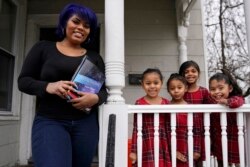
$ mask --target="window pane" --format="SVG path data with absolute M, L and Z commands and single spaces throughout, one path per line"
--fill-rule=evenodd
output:
M 14 31 L 16 18 L 16 6 L 9 0 L 4 0 L 1 2 L 0 11 L 0 38 L 0 47 L 3 48 L 8 51 L 11 52 L 13 39 L 14 35 Z
M 9 111 L 11 111 L 12 97 L 12 90 L 13 78 L 14 72 L 13 74 L 14 64 L 14 56 L 0 48 L 0 87 L 0 110 Z

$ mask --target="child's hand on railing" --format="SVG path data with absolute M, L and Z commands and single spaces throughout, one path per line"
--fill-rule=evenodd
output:
M 136 160 L 137 162 L 137 157 L 136 153 L 131 152 L 129 155 L 129 157 L 132 162 L 132 164 L 135 164 Z
M 221 98 L 223 99 L 219 99 L 218 102 L 217 100 L 218 104 L 222 104 L 227 106 L 228 104 L 228 99 L 227 99 Z
M 198 160 L 200 157 L 200 153 L 194 152 L 193 157 L 194 160 Z
M 183 154 L 178 151 L 177 150 L 176 155 L 177 159 L 183 162 L 187 162 L 187 157 Z

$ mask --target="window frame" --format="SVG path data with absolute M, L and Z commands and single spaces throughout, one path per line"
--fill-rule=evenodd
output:
M 10 85 L 10 89 L 12 89 L 11 108 L 10 110 L 0 110 L 0 120 L 20 120 L 21 100 L 21 94 L 17 87 L 17 77 L 19 73 L 20 69 L 20 64 L 22 61 L 23 54 L 24 50 L 25 28 L 26 13 L 25 8 L 26 8 L 26 4 L 21 1 L 23 0 L 10 0 L 10 1 L 13 5 L 15 8 L 15 18 L 13 30 L 13 36 L 11 40 L 11 52 L 7 51 L 9 54 L 13 55 L 14 59 L 13 77 L 13 81 L 11 87 Z M 4 0 L 0 0 L 0 7 L 2 7 L 2 1 Z M 6 51 L 6 48 L 1 48 L 3 49 Z
M 7 63 L 8 68 L 6 72 L 8 72 L 7 76 L 6 81 L 2 81 L 4 82 L 7 82 L 6 85 L 10 85 L 12 86 L 8 86 L 7 89 L 8 89 L 7 93 L 11 93 L 12 94 L 8 96 L 5 98 L 9 98 L 7 100 L 7 104 L 6 108 L 2 108 L 0 108 L 0 111 L 10 112 L 11 112 L 12 106 L 12 100 L 13 96 L 12 95 L 13 89 L 13 85 L 14 79 L 13 81 L 14 74 L 15 58 L 15 56 L 11 53 L 5 50 L 4 48 L 0 47 L 0 53 L 2 56 L 7 58 L 7 60 L 9 60 L 8 65 Z M 7 110 L 5 111 L 4 109 L 5 109 Z

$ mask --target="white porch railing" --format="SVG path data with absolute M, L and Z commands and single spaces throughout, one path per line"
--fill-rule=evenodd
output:
M 247 167 L 250 162 L 246 156 L 246 152 L 250 147 L 248 141 L 250 141 L 249 136 L 245 135 L 250 133 L 250 129 L 244 128 L 250 120 L 249 119 L 247 123 L 244 116 L 248 114 L 250 115 L 250 104 L 245 104 L 241 107 L 236 109 L 230 109 L 227 107 L 220 105 L 105 105 L 101 108 L 100 117 L 100 124 L 101 130 L 99 156 L 100 154 L 100 159 L 99 163 L 100 167 L 105 167 L 105 155 L 107 139 L 107 132 L 108 116 L 111 114 L 115 114 L 117 117 L 116 127 L 115 154 L 115 167 L 127 167 L 127 154 L 128 156 L 127 150 L 128 128 L 127 122 L 128 120 L 128 115 L 136 113 L 138 114 L 137 121 L 138 119 L 138 167 L 142 166 L 141 165 L 142 153 L 141 154 L 142 148 L 142 137 L 141 133 L 142 125 L 142 117 L 141 117 L 143 113 L 155 113 L 155 134 L 155 144 L 155 167 L 159 166 L 158 165 L 159 149 L 159 134 L 158 130 L 159 122 L 159 113 L 171 113 L 171 148 L 172 166 L 175 167 L 176 165 L 176 136 L 175 130 L 176 124 L 175 120 L 176 116 L 176 113 L 188 113 L 188 138 L 189 166 L 193 167 L 193 134 L 192 130 L 193 126 L 192 113 L 201 113 L 201 110 L 204 114 L 205 143 L 206 155 L 206 160 L 203 164 L 203 166 L 208 167 L 216 167 L 216 161 L 210 154 L 210 113 L 221 113 L 222 141 L 223 157 L 224 167 L 228 167 L 227 158 L 227 134 L 226 129 L 227 125 L 226 112 L 237 112 L 238 135 L 240 158 L 240 167 Z

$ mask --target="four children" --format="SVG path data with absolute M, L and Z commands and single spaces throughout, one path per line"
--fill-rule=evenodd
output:
M 170 104 L 214 104 L 216 103 L 225 105 L 231 108 L 237 108 L 244 104 L 244 99 L 242 95 L 242 91 L 228 72 L 223 69 L 223 73 L 218 73 L 212 76 L 209 81 L 209 91 L 205 88 L 200 86 L 197 84 L 200 74 L 200 70 L 198 64 L 193 61 L 185 61 L 180 67 L 179 74 L 175 73 L 170 76 L 167 82 L 167 90 L 171 97 L 171 101 L 159 96 L 159 93 L 163 83 L 163 78 L 159 69 L 148 69 L 143 73 L 142 80 L 142 87 L 147 95 L 135 101 L 137 105 L 144 105 L 157 104 L 161 105 Z M 142 137 L 143 142 L 142 159 L 142 167 L 154 167 L 154 114 L 143 114 Z M 187 113 L 178 113 L 176 116 L 176 129 L 177 151 L 177 167 L 188 167 L 188 153 L 187 130 Z M 170 119 L 169 114 L 160 114 L 159 133 L 160 146 L 159 149 L 159 163 L 160 167 L 166 167 L 171 166 L 170 150 L 171 146 L 170 135 Z M 197 114 L 193 114 L 193 126 L 194 152 L 193 156 L 194 160 L 194 166 L 201 166 L 200 162 L 205 160 L 204 131 L 203 120 L 203 116 L 202 112 Z M 227 116 L 228 158 L 229 164 L 239 164 L 238 133 L 238 129 L 236 119 L 236 113 L 228 113 Z M 220 113 L 213 113 L 210 120 L 211 124 L 210 130 L 211 136 L 211 152 L 218 160 L 218 166 L 223 167 L 220 119 Z M 137 116 L 135 113 L 134 118 L 134 125 L 132 137 L 132 147 L 130 157 L 135 167 L 137 163 Z

